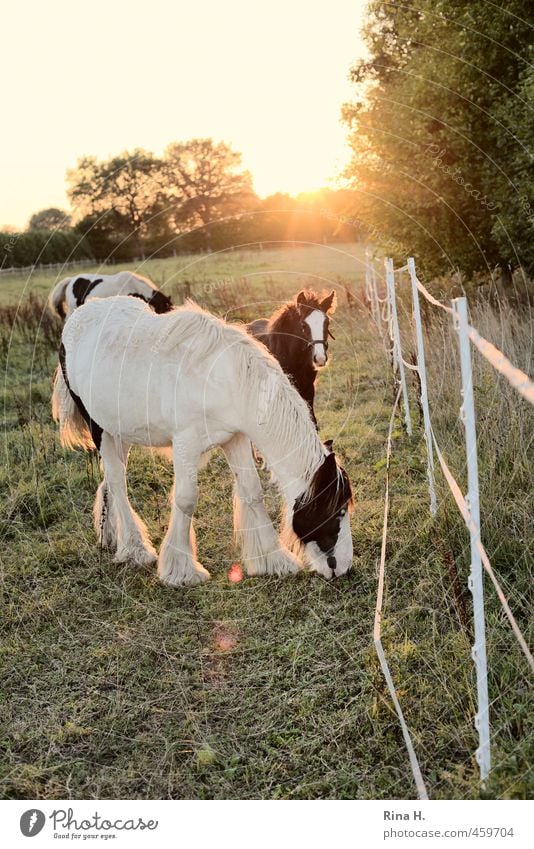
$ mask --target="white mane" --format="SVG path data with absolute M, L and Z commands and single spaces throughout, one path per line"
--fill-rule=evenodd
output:
M 157 350 L 168 355 L 185 343 L 194 340 L 190 352 L 190 359 L 196 363 L 210 356 L 226 345 L 232 357 L 238 386 L 247 392 L 249 405 L 261 415 L 263 405 L 269 408 L 263 412 L 263 428 L 267 444 L 272 441 L 299 452 L 306 461 L 303 477 L 308 481 L 324 458 L 324 452 L 311 420 L 308 406 L 290 382 L 277 361 L 263 344 L 248 334 L 244 325 L 230 324 L 206 311 L 189 299 L 185 304 L 163 317 L 166 327 L 158 339 Z M 182 359 L 182 368 L 187 368 Z M 260 450 L 265 449 L 258 443 Z

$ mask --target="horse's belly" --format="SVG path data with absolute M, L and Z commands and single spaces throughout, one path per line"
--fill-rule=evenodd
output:
M 91 360 L 77 356 L 75 352 L 67 367 L 72 389 L 80 398 L 94 421 L 105 431 L 129 443 L 151 446 L 169 446 L 178 433 L 194 430 L 201 450 L 226 442 L 235 430 L 233 422 L 227 421 L 230 398 L 221 404 L 220 392 L 209 391 L 205 375 L 181 375 L 177 364 L 156 364 L 132 352 L 128 362 L 98 354 Z
M 120 362 L 114 363 L 109 357 L 100 360 L 97 355 L 89 368 L 77 362 L 72 379 L 69 370 L 69 380 L 72 389 L 81 399 L 92 419 L 105 431 L 126 441 L 144 445 L 162 446 L 171 444 L 175 424 L 165 415 L 162 403 L 162 389 L 160 376 L 150 372 L 142 363 L 129 363 L 127 369 Z

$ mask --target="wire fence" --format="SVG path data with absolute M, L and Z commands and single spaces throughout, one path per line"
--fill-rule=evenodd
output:
M 422 412 L 424 438 L 426 449 L 430 512 L 433 518 L 437 513 L 434 454 L 468 531 L 470 539 L 471 567 L 468 584 L 473 600 L 474 640 L 471 653 L 475 668 L 477 691 L 477 710 L 474 721 L 479 743 L 475 753 L 482 783 L 488 777 L 491 767 L 489 700 L 488 695 L 483 568 L 489 576 L 514 634 L 530 668 L 534 673 L 534 659 L 497 578 L 481 539 L 476 421 L 473 388 L 471 345 L 498 371 L 525 400 L 534 405 L 534 382 L 522 371 L 514 366 L 505 355 L 469 324 L 466 297 L 455 298 L 449 307 L 431 295 L 417 277 L 414 258 L 409 258 L 405 266 L 395 269 L 391 258 L 385 260 L 385 296 L 380 298 L 374 264 L 368 255 L 366 261 L 365 291 L 372 318 L 391 357 L 397 393 L 391 417 L 386 450 L 386 479 L 384 520 L 375 617 L 374 643 L 402 730 L 416 787 L 420 798 L 427 798 L 427 792 L 408 729 L 390 673 L 381 640 L 380 624 L 382 611 L 390 493 L 389 471 L 392 452 L 392 424 L 401 398 L 407 434 L 412 433 L 408 388 L 405 367 L 417 373 L 419 388 L 419 402 Z M 431 305 L 443 311 L 451 317 L 459 343 L 462 401 L 460 416 L 464 426 L 468 489 L 465 497 L 445 460 L 432 427 L 429 403 L 424 339 L 420 305 L 420 294 Z M 408 363 L 403 357 L 397 310 L 396 280 L 406 271 L 409 275 L 416 350 L 416 364 Z
M 108 257 L 107 259 L 99 260 L 87 258 L 66 262 L 33 264 L 28 266 L 4 267 L 0 267 L 0 276 L 5 275 L 27 275 L 37 271 L 67 271 L 72 268 L 87 267 L 112 265 L 128 263 L 138 263 L 143 261 L 137 257 L 133 257 L 127 260 L 114 259 L 113 257 Z

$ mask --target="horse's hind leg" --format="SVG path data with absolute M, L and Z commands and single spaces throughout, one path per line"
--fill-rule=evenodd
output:
M 209 579 L 209 573 L 196 559 L 196 544 L 192 521 L 192 516 L 196 505 L 198 492 L 197 481 L 197 472 L 200 456 L 198 451 L 190 446 L 196 442 L 195 436 L 188 440 L 184 434 L 173 445 L 173 459 L 175 478 L 171 495 L 172 511 L 168 530 L 161 546 L 158 563 L 158 576 L 163 583 L 173 586 L 194 586 Z
M 98 490 L 94 510 L 95 524 L 99 521 L 98 532 L 103 518 L 103 508 L 107 505 L 108 516 L 104 518 L 104 525 L 102 529 L 102 544 L 109 542 L 116 545 L 115 562 L 130 561 L 139 565 L 145 565 L 156 561 L 157 555 L 149 540 L 146 528 L 139 516 L 134 512 L 128 500 L 126 480 L 126 466 L 129 447 L 115 440 L 110 434 L 103 432 L 100 450 L 104 471 L 104 480 Z
M 244 564 L 249 575 L 271 574 L 284 575 L 299 571 L 300 565 L 294 556 L 282 546 L 264 505 L 262 486 L 255 467 L 250 440 L 243 433 L 238 433 L 227 443 L 222 446 L 235 478 L 234 497 L 234 529 L 236 537 L 240 542 L 242 547 Z

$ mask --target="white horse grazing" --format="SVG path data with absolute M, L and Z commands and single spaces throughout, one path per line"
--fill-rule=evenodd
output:
M 242 546 L 244 564 L 249 574 L 287 574 L 297 571 L 301 564 L 288 548 L 302 552 L 310 568 L 328 578 L 346 573 L 352 565 L 352 543 L 349 519 L 352 497 L 348 476 L 338 464 L 329 442 L 323 445 L 316 432 L 309 409 L 270 353 L 239 327 L 230 325 L 190 303 L 160 317 L 134 298 L 94 299 L 73 313 L 64 326 L 53 400 L 54 419 L 59 419 L 62 444 L 99 449 L 105 473 L 94 504 L 94 524 L 103 545 L 116 548 L 116 561 L 146 564 L 157 559 L 145 527 L 128 502 L 126 483 L 126 465 L 130 445 L 171 446 L 175 473 L 170 524 L 159 554 L 158 575 L 166 585 L 196 585 L 210 576 L 196 560 L 195 538 L 191 522 L 197 499 L 197 469 L 201 455 L 212 446 L 221 445 L 235 477 L 234 528 Z M 285 544 L 281 544 L 265 509 L 262 491 L 251 451 L 251 441 L 258 447 L 272 471 L 286 501 Z
M 128 271 L 123 271 L 112 275 L 92 274 L 84 274 L 65 278 L 55 286 L 50 295 L 48 301 L 51 311 L 56 313 L 62 318 L 68 317 L 76 308 L 82 305 L 90 298 L 105 298 L 118 295 L 130 295 L 141 299 L 148 303 L 158 315 L 172 310 L 172 302 L 170 298 L 162 293 L 149 279 Z

